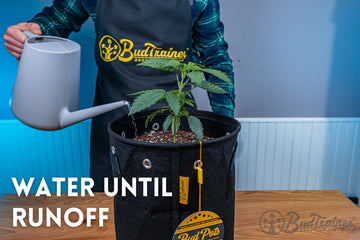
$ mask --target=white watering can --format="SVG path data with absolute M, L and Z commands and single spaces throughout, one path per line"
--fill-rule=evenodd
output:
M 11 108 L 15 116 L 23 123 L 31 127 L 42 130 L 57 130 L 121 107 L 129 103 L 126 101 L 121 101 L 80 110 L 78 110 L 79 100 L 80 66 L 80 45 L 73 41 L 62 38 L 50 36 L 41 36 L 28 32 L 24 33 L 30 37 L 25 42 L 21 58 L 18 65 L 18 70 L 12 93 Z

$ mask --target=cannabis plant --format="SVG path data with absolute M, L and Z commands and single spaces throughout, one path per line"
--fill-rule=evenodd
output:
M 150 114 L 145 122 L 145 128 L 158 113 L 164 113 L 168 112 L 169 114 L 163 123 L 163 131 L 166 132 L 170 127 L 174 137 L 174 142 L 176 142 L 176 134 L 179 130 L 182 117 L 186 117 L 191 131 L 195 134 L 198 140 L 203 140 L 203 127 L 201 121 L 194 116 L 190 115 L 185 106 L 195 107 L 196 104 L 191 95 L 190 91 L 197 87 L 201 88 L 207 91 L 222 94 L 227 93 L 224 89 L 215 84 L 203 80 L 203 73 L 211 74 L 220 79 L 230 84 L 232 84 L 227 74 L 224 73 L 218 70 L 207 68 L 200 64 L 192 62 L 182 63 L 176 60 L 158 59 L 149 59 L 137 65 L 142 66 L 149 67 L 166 71 L 171 71 L 175 72 L 174 81 L 176 78 L 178 89 L 167 91 L 160 89 L 147 90 L 131 94 L 132 95 L 138 95 L 132 104 L 129 114 L 130 115 L 143 110 L 155 104 L 159 101 L 166 101 L 168 105 Z

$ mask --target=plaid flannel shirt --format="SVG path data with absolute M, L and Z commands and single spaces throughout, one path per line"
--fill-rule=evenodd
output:
M 234 85 L 234 79 L 232 61 L 229 57 L 227 50 L 228 46 L 224 39 L 224 28 L 223 24 L 220 20 L 219 4 L 218 0 L 191 0 L 192 28 L 193 32 L 192 39 L 192 43 L 193 47 L 192 51 L 194 60 L 210 68 L 213 68 L 228 73 Z M 97 0 L 54 0 L 53 5 L 45 8 L 30 21 L 40 24 L 43 35 L 51 35 L 55 36 L 68 37 L 71 32 L 78 32 L 85 21 L 90 17 L 95 21 L 96 15 L 96 8 Z M 211 75 L 205 75 L 207 81 L 216 83 L 227 91 L 227 94 L 219 94 L 208 92 L 212 111 L 233 117 L 235 104 L 234 86 L 224 82 Z

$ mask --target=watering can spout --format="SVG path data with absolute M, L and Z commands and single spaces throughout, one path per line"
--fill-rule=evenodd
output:
M 126 101 L 117 101 L 119 102 L 115 102 L 84 109 L 72 112 L 70 112 L 66 106 L 60 113 L 60 119 L 59 124 L 60 124 L 59 128 L 64 128 L 82 121 L 87 119 L 92 118 L 105 113 L 116 109 L 126 105 L 127 107 L 130 103 Z

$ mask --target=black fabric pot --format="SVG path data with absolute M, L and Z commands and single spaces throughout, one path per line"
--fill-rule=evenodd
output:
M 148 197 L 143 196 L 143 184 L 138 181 L 136 197 L 128 192 L 124 197 L 121 192 L 121 180 L 119 184 L 119 191 L 114 200 L 114 209 L 116 236 L 118 240 L 171 240 L 176 229 L 182 220 L 198 210 L 198 192 L 197 173 L 193 166 L 195 161 L 199 159 L 199 143 L 188 143 L 180 144 L 176 143 L 166 144 L 145 143 L 128 139 L 134 136 L 134 129 L 130 117 L 125 116 L 111 122 L 108 127 L 111 147 L 111 161 L 114 177 L 123 178 L 130 183 L 134 177 L 147 177 L 159 179 L 159 197 L 154 196 L 154 180 L 148 184 Z M 203 124 L 205 133 L 215 139 L 202 143 L 202 153 L 204 180 L 202 187 L 202 210 L 211 211 L 219 215 L 223 221 L 225 229 L 224 239 L 229 240 L 234 238 L 234 185 L 235 181 L 234 168 L 234 155 L 237 143 L 237 136 L 240 130 L 240 125 L 238 121 L 232 118 L 210 112 L 200 111 L 190 113 L 199 118 Z M 179 204 L 179 176 L 189 177 L 189 201 L 188 205 Z M 145 111 L 135 115 L 139 135 L 145 131 L 144 122 L 151 111 Z M 153 127 L 157 127 L 156 122 L 161 126 L 167 115 L 159 114 L 149 125 L 149 131 Z M 161 181 L 164 176 L 166 178 L 167 192 L 172 192 L 172 197 L 161 197 L 162 188 Z M 144 167 L 144 159 L 151 161 L 151 168 Z M 186 118 L 181 125 L 187 127 Z

